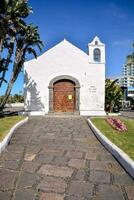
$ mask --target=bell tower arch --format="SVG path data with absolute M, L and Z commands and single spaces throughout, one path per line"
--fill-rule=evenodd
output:
M 104 44 L 100 41 L 99 37 L 96 36 L 91 43 L 88 44 L 89 52 L 89 63 L 96 63 L 105 64 L 105 44 Z

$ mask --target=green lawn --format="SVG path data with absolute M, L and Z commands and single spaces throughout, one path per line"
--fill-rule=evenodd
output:
M 26 117 L 20 116 L 13 116 L 9 117 L 6 117 L 0 118 L 0 141 L 2 141 L 2 140 L 12 127 L 14 125 L 18 122 L 25 118 Z
M 120 118 L 124 123 L 127 126 L 128 130 L 127 132 L 121 132 L 117 131 L 112 128 L 111 127 L 105 120 L 105 118 L 91 118 L 91 120 L 98 129 L 108 138 L 115 144 L 131 157 L 134 161 L 134 120 L 132 119 L 131 119 L 120 117 Z

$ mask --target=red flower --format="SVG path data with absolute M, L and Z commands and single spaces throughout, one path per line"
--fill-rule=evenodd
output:
M 127 128 L 125 124 L 118 118 L 109 117 L 105 119 L 107 120 L 105 121 L 109 122 L 107 123 L 111 125 L 111 127 L 119 131 L 123 131 L 123 132 L 127 131 Z

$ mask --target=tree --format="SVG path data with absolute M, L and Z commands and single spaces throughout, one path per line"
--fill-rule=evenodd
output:
M 0 38 L 0 62 L 1 66 L 0 71 L 1 75 L 0 80 L 0 88 L 2 84 L 1 83 L 6 82 L 5 77 L 6 71 L 8 70 L 9 64 L 12 60 L 13 64 L 13 68 L 9 82 L 6 91 L 5 96 L 1 104 L 1 109 L 3 109 L 11 92 L 13 86 L 18 76 L 22 69 L 27 56 L 27 53 L 32 54 L 33 54 L 36 59 L 37 57 L 36 51 L 37 47 L 38 47 L 40 51 L 41 51 L 43 44 L 40 38 L 37 27 L 32 25 L 33 24 L 27 24 L 24 20 L 29 14 L 31 11 L 31 7 L 29 7 L 27 1 L 25 0 L 2 0 L 2 6 L 0 9 L 0 24 L 3 27 L 1 31 L 0 35 L 3 34 Z M 2 57 L 2 53 L 5 49 L 6 47 L 7 49 L 7 57 Z M 11 60 L 12 56 L 13 54 L 15 58 Z
M 27 53 L 32 54 L 33 54 L 36 59 L 37 57 L 36 50 L 33 48 L 38 47 L 40 51 L 43 45 L 42 41 L 40 40 L 40 36 L 39 36 L 37 28 L 30 24 L 31 25 L 28 25 L 23 33 L 22 32 L 17 35 L 16 42 L 16 47 L 15 58 L 14 62 L 13 69 L 10 80 L 8 84 L 7 89 L 5 95 L 5 97 L 1 105 L 2 110 L 4 106 L 5 105 L 10 94 L 13 86 L 17 78 L 23 67 L 24 61 L 25 63 Z
M 106 111 L 111 112 L 113 112 L 114 107 L 119 105 L 120 103 L 121 98 L 122 100 L 123 95 L 122 91 L 120 87 L 117 83 L 118 79 L 117 79 L 113 81 L 109 80 L 111 79 L 106 79 L 105 86 L 105 107 Z
M 13 103 L 23 103 L 24 101 L 24 96 L 20 94 L 16 94 L 12 95 L 14 96 L 10 95 L 7 101 L 7 103 L 10 103 L 8 104 Z M 0 103 L 3 102 L 4 96 L 0 96 Z
M 15 40 L 16 35 L 17 35 L 20 28 L 24 28 L 26 24 L 23 19 L 26 18 L 31 11 L 31 7 L 29 7 L 27 1 L 23 0 L 1 0 L 0 13 L 0 56 L 0 89 L 1 87 L 3 82 L 7 82 L 5 79 L 6 72 L 11 61 L 12 56 L 14 52 L 14 48 Z M 7 49 L 6 56 L 3 57 L 2 55 L 3 51 L 5 54 L 5 49 Z

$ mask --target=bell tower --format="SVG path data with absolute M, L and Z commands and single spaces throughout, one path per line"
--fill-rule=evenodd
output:
M 101 64 L 105 64 L 105 44 L 100 41 L 99 37 L 96 36 L 91 43 L 88 44 L 89 54 L 89 63 Z

